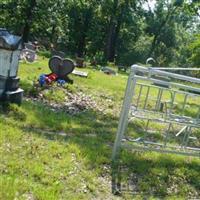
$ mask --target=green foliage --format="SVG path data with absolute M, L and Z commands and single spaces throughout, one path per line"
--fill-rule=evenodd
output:
M 165 0 L 155 2 L 154 8 L 147 9 L 147 1 L 115 0 L 114 1 L 108 0 L 99 1 L 95 0 L 90 1 L 82 0 L 69 1 L 65 0 L 21 0 L 17 1 L 13 0 L 3 0 L 0 9 L 1 14 L 0 19 L 1 26 L 7 28 L 13 32 L 23 36 L 23 38 L 27 38 L 31 41 L 37 40 L 46 49 L 38 54 L 48 58 L 52 49 L 64 51 L 68 55 L 88 58 L 95 61 L 99 64 L 103 64 L 109 61 L 122 65 L 130 65 L 137 62 L 144 63 L 148 57 L 152 56 L 157 61 L 156 65 L 167 66 L 179 65 L 182 66 L 191 61 L 190 65 L 195 66 L 198 62 L 198 50 L 193 53 L 192 57 L 184 47 L 188 45 L 193 38 L 195 33 L 199 32 L 200 23 L 198 15 L 199 11 L 199 1 Z
M 199 34 L 197 35 L 196 35 L 194 40 L 193 41 L 189 46 L 189 48 L 192 53 L 190 60 L 191 60 L 194 66 L 199 67 L 200 67 L 200 34 Z
M 48 58 L 52 57 L 51 56 L 51 52 L 49 51 L 40 51 L 39 50 L 38 55 Z

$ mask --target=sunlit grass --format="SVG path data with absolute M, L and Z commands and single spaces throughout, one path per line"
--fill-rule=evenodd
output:
M 72 75 L 69 76 L 74 80 L 74 84 L 65 87 L 73 93 L 81 91 L 87 94 L 92 94 L 96 100 L 104 104 L 109 97 L 114 103 L 112 110 L 116 109 L 117 111 L 110 114 L 102 113 L 95 110 L 90 110 L 74 115 L 70 115 L 62 111 L 54 112 L 48 106 L 41 103 L 30 100 L 24 100 L 21 106 L 11 105 L 6 111 L 0 110 L 0 170 L 1 174 L 0 181 L 0 199 L 4 200 L 23 199 L 55 200 L 60 199 L 115 199 L 118 197 L 111 195 L 111 179 L 110 175 L 111 171 L 111 154 L 118 123 L 118 119 L 121 105 L 127 80 L 127 75 L 109 76 L 102 73 L 91 68 L 80 69 L 89 72 L 88 78 L 83 78 Z M 200 160 L 188 157 L 184 157 L 166 154 L 162 155 L 150 152 L 146 153 L 134 153 L 122 151 L 122 163 L 126 166 L 122 172 L 122 179 L 126 184 L 130 177 L 134 177 L 137 195 L 129 194 L 123 194 L 119 199 L 123 198 L 132 199 L 155 198 L 178 199 L 197 198 L 200 194 Z M 33 64 L 20 63 L 19 75 L 21 79 L 21 86 L 27 94 L 33 89 L 33 82 L 36 81 L 40 74 L 46 73 L 50 73 L 48 66 L 48 59 L 41 59 Z M 45 98 L 57 103 L 65 97 L 61 91 L 50 91 Z M 139 123 L 135 125 L 131 124 L 129 132 L 134 136 L 139 136 L 139 131 L 145 124 Z M 154 136 L 160 139 L 159 131 L 164 127 L 153 124 L 152 125 L 157 131 Z M 196 100 L 191 99 L 191 108 L 189 111 L 192 115 L 196 110 L 192 105 Z M 151 95 L 155 97 L 157 91 L 153 89 Z M 177 111 L 182 106 L 177 104 Z M 171 97 L 166 93 L 166 98 Z M 176 97 L 178 101 L 182 97 Z M 149 106 L 153 107 L 153 102 Z M 196 131 L 197 136 L 200 131 Z

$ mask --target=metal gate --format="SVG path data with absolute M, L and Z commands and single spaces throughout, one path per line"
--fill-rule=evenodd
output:
M 134 150 L 141 151 L 155 151 L 163 153 L 172 153 L 176 154 L 200 157 L 200 79 L 189 76 L 181 75 L 186 70 L 187 74 L 191 74 L 195 71 L 199 73 L 200 69 L 168 68 L 149 68 L 136 65 L 133 65 L 128 80 L 123 104 L 120 116 L 117 133 L 113 149 L 112 159 L 113 163 L 116 163 L 121 148 L 124 147 Z M 170 70 L 174 72 L 169 72 Z

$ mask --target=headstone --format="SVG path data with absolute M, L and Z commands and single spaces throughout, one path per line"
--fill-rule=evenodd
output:
M 54 56 L 58 56 L 62 58 L 65 58 L 65 53 L 61 51 L 52 50 L 51 55 L 52 53 L 52 58 Z
M 21 37 L 10 34 L 6 29 L 0 28 L 0 99 L 2 100 L 20 104 L 22 99 L 23 94 L 23 90 L 19 89 L 19 79 L 17 76 L 18 69 L 19 57 L 21 49 Z
M 50 58 L 49 63 L 49 67 L 52 72 L 56 74 L 60 77 L 63 77 L 69 74 L 74 70 L 75 66 L 72 60 L 68 59 L 62 59 L 61 57 L 57 56 L 52 56 L 54 57 Z
M 84 60 L 84 58 L 78 57 L 76 57 L 76 67 L 82 68 L 85 67 Z
M 87 78 L 88 76 L 88 72 L 85 72 L 77 70 L 73 70 L 72 73 L 73 74 L 78 76 Z
M 116 71 L 109 67 L 102 67 L 101 70 L 102 71 L 106 74 L 111 75 L 116 75 L 117 74 Z

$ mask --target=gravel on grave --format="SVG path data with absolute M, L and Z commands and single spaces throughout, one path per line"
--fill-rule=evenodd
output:
M 51 110 L 56 112 L 63 111 L 72 115 L 74 115 L 88 110 L 92 110 L 102 112 L 104 113 L 113 102 L 109 97 L 105 97 L 105 99 L 101 100 L 105 103 L 99 102 L 98 103 L 92 95 L 88 95 L 81 91 L 75 92 L 73 92 L 73 93 L 66 89 L 57 87 L 52 87 L 54 88 L 47 88 L 39 91 L 36 97 L 34 97 L 31 95 L 25 97 L 25 98 L 28 102 L 29 100 L 41 103 L 49 107 L 50 107 Z M 59 89 L 64 93 L 66 97 L 65 97 L 64 101 L 58 102 L 51 100 L 50 100 L 45 97 L 45 93 L 52 89 L 55 90 L 55 89 Z

